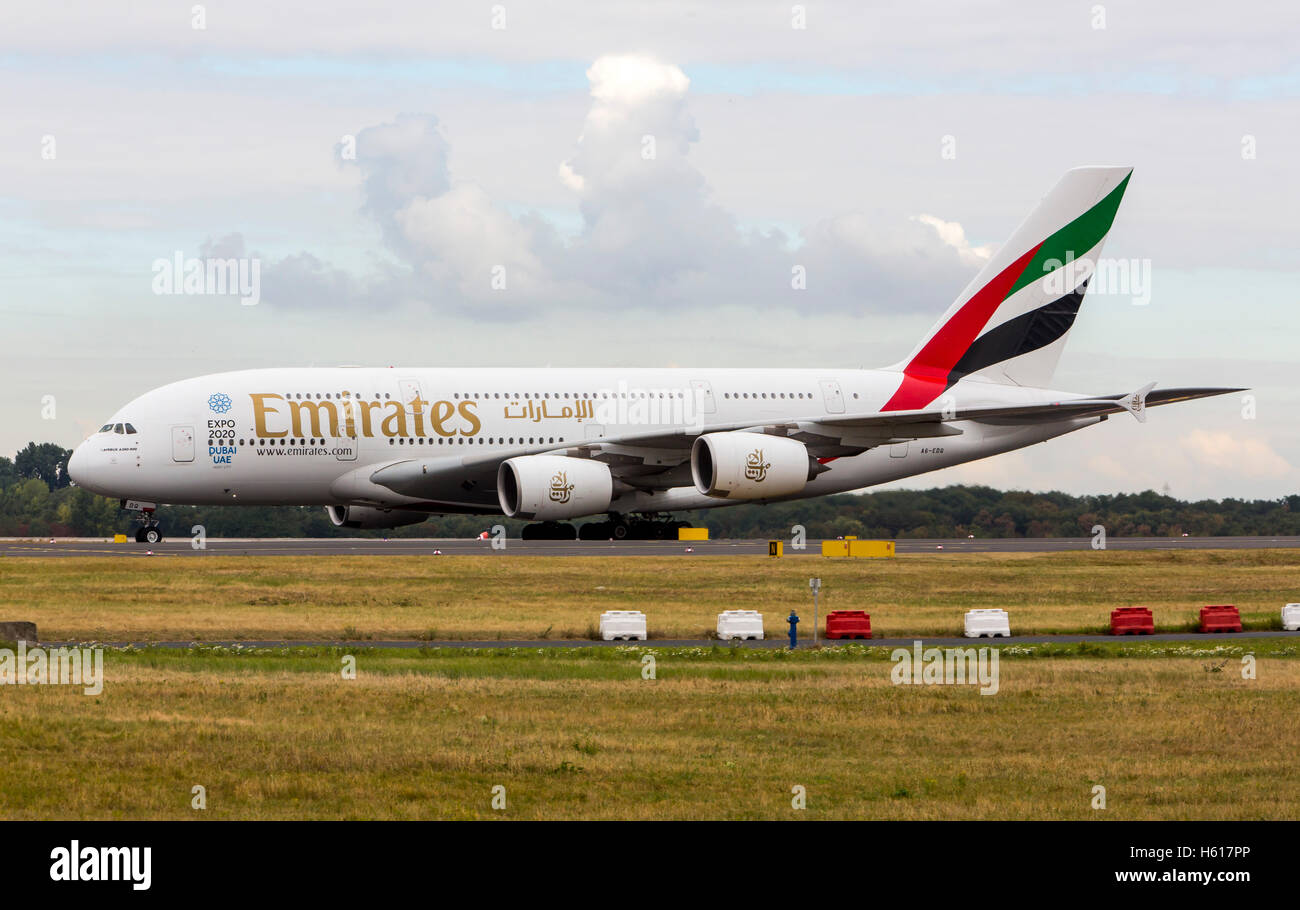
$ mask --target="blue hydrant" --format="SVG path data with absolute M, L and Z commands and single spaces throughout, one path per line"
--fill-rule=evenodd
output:
M 797 626 L 800 620 L 793 608 L 787 620 L 789 625 L 789 637 L 790 643 L 789 648 L 794 649 L 797 645 Z

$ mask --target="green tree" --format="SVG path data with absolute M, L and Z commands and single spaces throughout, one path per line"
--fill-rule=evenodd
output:
M 20 478 L 36 478 L 42 480 L 51 491 L 69 486 L 70 480 L 65 467 L 73 452 L 53 443 L 41 443 L 29 442 L 27 446 L 17 453 L 13 464 Z

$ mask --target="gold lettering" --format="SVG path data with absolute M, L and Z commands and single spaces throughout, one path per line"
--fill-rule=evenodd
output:
M 349 438 L 356 438 L 355 415 L 355 410 L 353 402 L 350 396 L 344 398 L 343 404 L 345 431 Z
M 415 436 L 422 437 L 425 435 L 424 426 L 424 408 L 426 404 L 417 392 L 410 402 L 410 406 L 412 410 L 415 426 Z
M 358 402 L 361 410 L 363 435 L 367 438 L 374 438 L 374 433 L 371 421 L 370 412 L 373 408 L 378 408 L 382 406 L 382 402 L 377 401 L 359 400 Z
M 406 409 L 399 401 L 390 401 L 385 404 L 392 409 L 392 413 L 383 419 L 382 426 L 382 431 L 386 437 L 407 436 Z
M 477 402 L 465 401 L 460 404 L 459 409 L 461 416 L 471 423 L 472 428 L 467 432 L 463 430 L 460 432 L 465 436 L 474 436 L 481 430 L 481 423 L 473 409 Z
M 270 438 L 287 436 L 289 431 L 271 432 L 266 425 L 266 414 L 279 414 L 279 410 L 266 403 L 265 399 L 275 399 L 284 400 L 283 396 L 271 393 L 250 394 L 254 407 L 256 433 L 260 437 L 266 437 Z
M 323 436 L 320 424 L 320 412 L 322 408 L 327 411 L 329 419 L 329 436 L 338 437 L 338 417 L 332 401 L 291 401 L 293 435 L 298 436 L 304 436 L 309 435 L 313 437 Z M 311 421 L 311 434 L 305 433 L 302 428 L 301 414 L 302 410 L 309 410 Z
M 455 408 L 451 401 L 441 400 L 432 403 L 430 417 L 431 426 L 434 432 L 443 437 L 451 437 L 455 435 L 455 430 L 449 430 L 444 427 L 445 422 L 455 414 Z

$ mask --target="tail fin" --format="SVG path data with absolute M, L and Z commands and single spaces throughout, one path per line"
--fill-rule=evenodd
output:
M 963 377 L 974 374 L 998 383 L 1044 387 L 1051 379 L 1131 174 L 1132 167 L 1083 167 L 1069 170 L 971 282 L 909 358 L 896 366 L 905 376 L 884 411 L 923 408 Z

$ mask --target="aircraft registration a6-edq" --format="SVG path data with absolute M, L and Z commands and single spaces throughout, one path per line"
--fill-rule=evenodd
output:
M 228 372 L 179 381 L 148 392 L 123 407 L 75 450 L 67 468 L 74 483 L 118 499 L 143 522 L 136 540 L 158 542 L 163 534 L 153 516 L 158 503 L 324 505 L 336 526 L 382 529 L 419 522 L 434 514 L 500 514 L 529 521 L 524 537 L 574 539 L 573 518 L 603 516 L 580 527 L 583 539 L 676 536 L 672 512 L 751 502 L 783 501 L 854 490 L 1026 447 L 1089 426 L 1125 410 L 1143 422 L 1148 407 L 1236 391 L 1240 389 L 1184 388 L 1094 395 L 1062 392 L 1048 387 L 1130 177 L 1129 167 L 1083 167 L 1069 171 L 1003 245 L 907 358 L 884 370 L 762 369 L 292 368 Z

